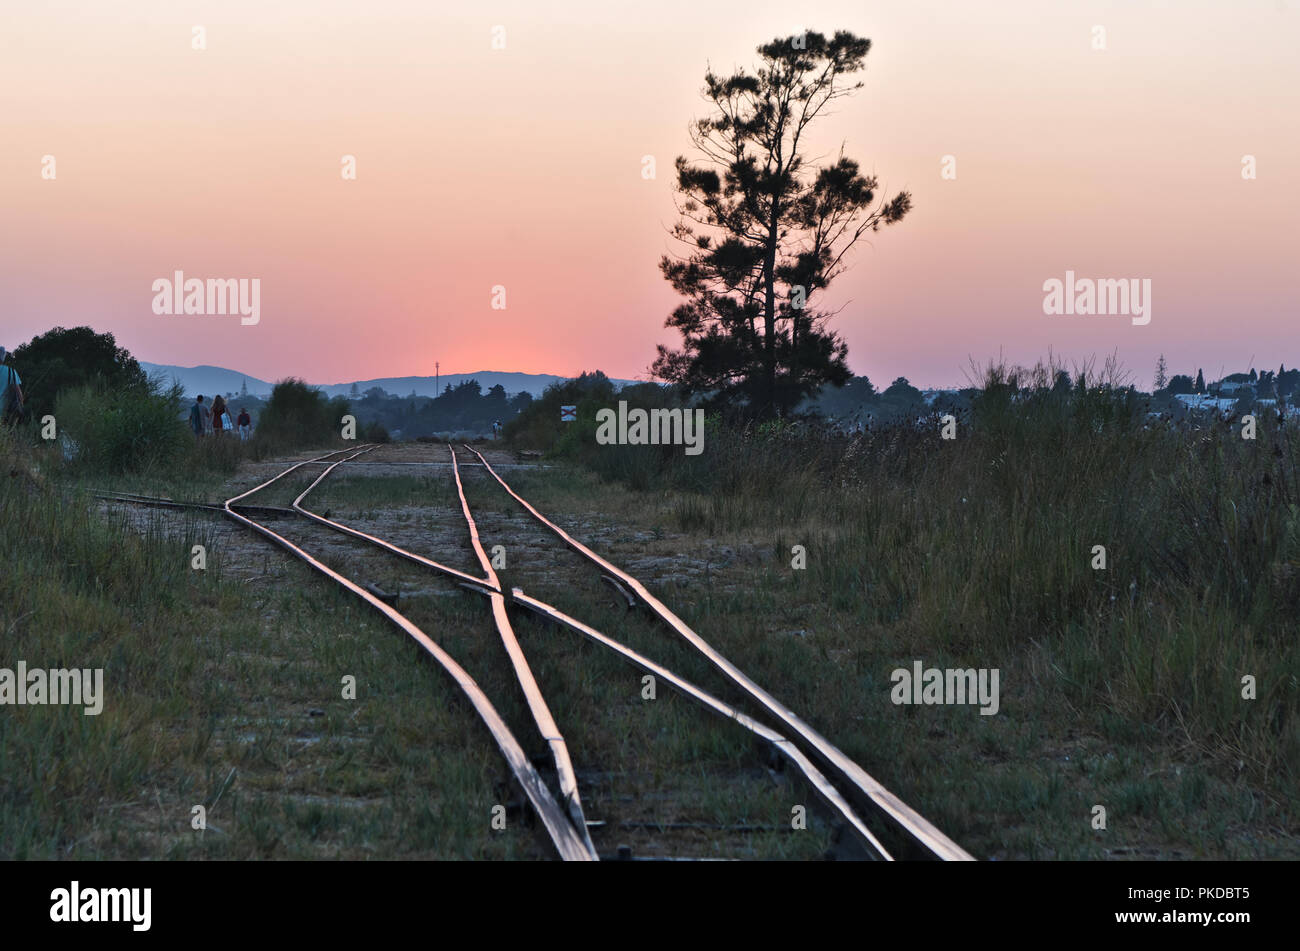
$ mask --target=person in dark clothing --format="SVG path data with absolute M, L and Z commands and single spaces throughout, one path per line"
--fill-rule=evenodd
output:
M 21 420 L 23 413 L 24 396 L 21 386 L 21 380 L 16 370 L 5 364 L 7 353 L 5 347 L 0 347 L 0 421 L 8 422 Z
M 208 412 L 207 408 L 203 405 L 204 397 L 200 394 L 191 408 L 189 419 L 190 426 L 197 438 L 202 436 L 205 428 L 204 423 L 204 415 Z

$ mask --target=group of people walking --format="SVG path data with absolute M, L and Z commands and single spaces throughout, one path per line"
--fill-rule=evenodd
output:
M 223 396 L 215 396 L 210 407 L 205 404 L 203 395 L 199 395 L 189 411 L 189 425 L 197 438 L 209 435 L 222 435 L 236 432 L 241 440 L 250 439 L 252 430 L 252 420 L 246 409 L 242 407 L 233 421 Z M 23 419 L 25 400 L 19 375 L 13 367 L 6 365 L 7 350 L 0 346 L 0 422 L 13 423 Z
M 251 418 L 246 409 L 241 407 L 238 415 L 233 421 L 224 398 L 217 394 L 210 407 L 204 404 L 204 396 L 199 394 L 190 410 L 189 423 L 197 439 L 206 435 L 219 435 L 236 432 L 241 440 L 247 440 L 251 435 Z

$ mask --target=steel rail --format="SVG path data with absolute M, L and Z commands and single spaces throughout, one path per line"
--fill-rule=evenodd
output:
M 840 814 L 851 829 L 869 849 L 887 861 L 894 859 L 844 798 L 809 759 L 786 738 L 620 642 L 573 618 L 552 605 L 528 596 L 518 587 L 511 591 L 513 601 L 614 651 L 627 660 L 658 677 L 691 699 L 733 721 L 766 741 L 782 755 L 795 764 L 810 782 L 814 790 L 832 810 Z M 486 597 L 502 593 L 499 583 L 494 587 L 488 579 L 478 579 L 388 542 L 307 510 L 302 504 L 306 496 L 347 459 L 330 465 L 292 504 L 295 510 L 320 524 L 381 548 L 391 553 L 458 580 L 464 588 Z
M 419 644 L 455 680 L 491 733 L 514 775 L 537 813 L 562 859 L 579 861 L 598 859 L 586 836 L 580 836 L 551 794 L 506 723 L 468 672 L 408 618 L 349 579 L 326 566 L 303 549 L 265 526 L 236 512 L 232 507 L 234 503 L 267 487 L 303 465 L 321 462 L 330 456 L 337 455 L 338 451 L 293 465 L 268 481 L 225 502 L 224 510 L 230 518 L 258 532 L 368 603 Z M 352 458 L 376 447 L 369 447 L 356 451 Z
M 893 857 L 854 811 L 852 807 L 809 758 L 785 737 L 634 650 L 539 599 L 532 598 L 516 587 L 512 589 L 512 601 L 540 615 L 614 651 L 633 664 L 662 680 L 689 698 L 738 724 L 766 741 L 778 752 L 796 765 L 809 781 L 815 791 L 831 809 L 841 815 L 860 839 L 882 859 L 892 861 Z
M 945 860 L 972 861 L 973 857 L 931 823 L 891 792 L 833 744 L 750 678 L 683 621 L 639 581 L 573 538 L 561 528 L 549 520 L 511 488 L 478 451 L 466 445 L 507 493 L 538 521 L 560 537 L 570 548 L 623 583 L 657 616 L 705 657 L 729 679 L 752 697 L 809 745 L 814 752 L 865 795 L 873 805 L 890 818 L 914 840 L 936 857 Z
M 158 507 L 208 510 L 220 513 L 224 512 L 223 504 L 186 501 L 182 501 L 123 493 L 115 494 L 97 494 L 93 497 L 100 500 L 142 505 L 148 507 Z M 276 506 L 242 505 L 237 507 L 246 512 L 257 512 L 262 514 L 293 515 L 293 510 Z
M 499 579 L 484 550 L 464 492 L 454 448 L 448 443 L 456 485 L 472 546 L 484 572 L 484 580 L 492 590 L 488 593 L 495 624 L 539 732 L 548 745 L 555 763 L 561 792 L 574 826 L 579 832 L 594 857 L 596 852 L 589 833 L 582 807 L 575 773 L 564 737 L 553 717 L 510 622 Z
M 462 582 L 480 586 L 486 584 L 484 580 L 410 551 L 384 540 L 318 514 L 305 508 L 302 503 L 308 494 L 312 491 L 339 465 L 346 460 L 341 460 L 330 465 L 292 503 L 292 510 L 316 522 L 334 530 L 385 549 L 393 554 L 454 578 Z

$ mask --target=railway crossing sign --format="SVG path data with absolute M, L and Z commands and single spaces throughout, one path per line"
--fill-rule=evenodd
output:
M 561 422 L 572 422 L 576 421 L 576 405 L 563 405 L 560 407 L 561 413 Z

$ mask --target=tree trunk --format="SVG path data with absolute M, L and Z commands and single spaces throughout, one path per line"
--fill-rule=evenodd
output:
M 777 198 L 774 194 L 765 251 L 765 323 L 764 382 L 763 405 L 758 408 L 762 416 L 767 417 L 773 415 L 776 393 L 776 369 L 775 337 L 776 331 L 775 269 L 777 250 L 779 214 Z

